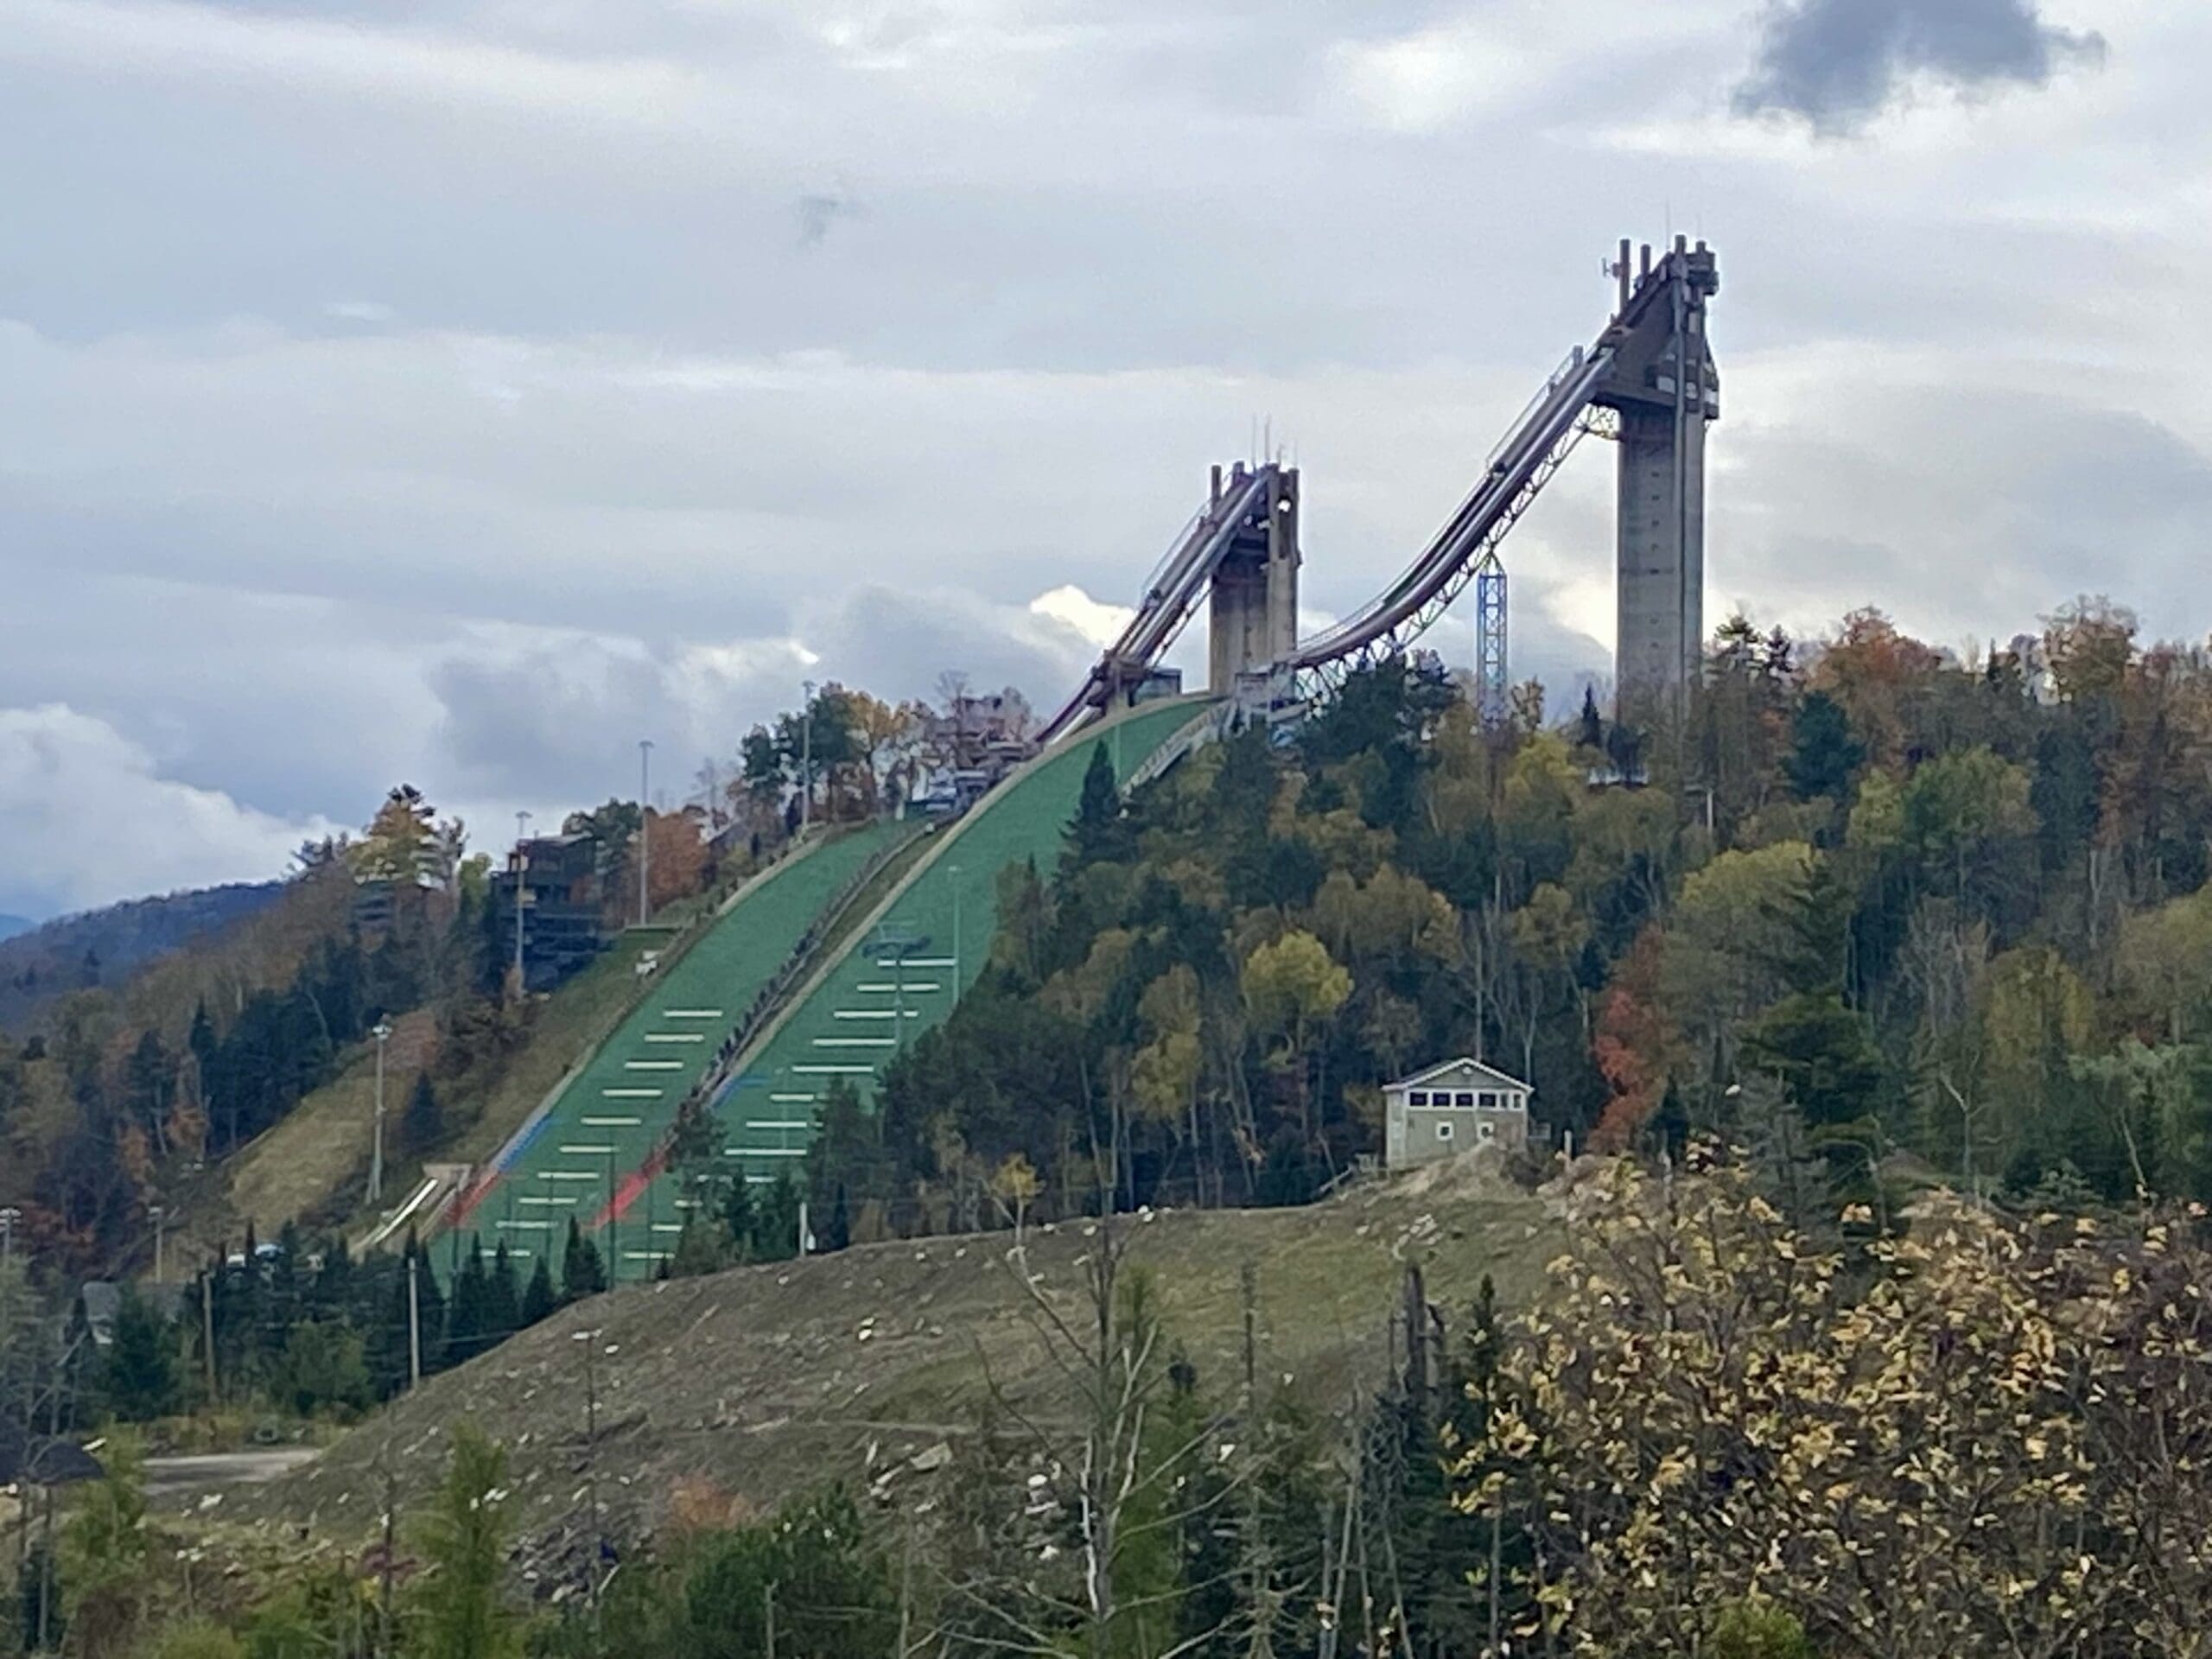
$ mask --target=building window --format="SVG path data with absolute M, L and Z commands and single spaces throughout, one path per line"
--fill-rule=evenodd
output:
M 1436 1124 L 1436 1138 L 1440 1141 L 1447 1141 L 1452 1138 L 1453 1126 L 1450 1122 L 1440 1122 Z
M 1409 1104 L 1417 1107 L 1426 1107 L 1428 1103 L 1428 1093 L 1423 1090 L 1410 1091 L 1408 1096 Z
M 1495 1139 L 1495 1124 L 1486 1122 L 1478 1123 L 1478 1139 L 1486 1143 Z
M 1477 1104 L 1483 1109 L 1496 1109 L 1498 1104 L 1498 1096 L 1493 1091 L 1481 1091 Z
M 1475 1104 L 1475 1095 L 1471 1091 L 1463 1091 L 1457 1094 L 1455 1103 L 1459 1107 L 1472 1108 Z

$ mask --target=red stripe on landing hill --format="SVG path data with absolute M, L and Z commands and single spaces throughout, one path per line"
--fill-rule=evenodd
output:
M 591 1230 L 596 1231 L 623 1217 L 638 1199 L 668 1166 L 669 1152 L 664 1147 L 655 1150 L 639 1168 L 623 1179 L 610 1202 L 603 1207 L 590 1224 Z
M 457 1230 L 466 1224 L 500 1178 L 500 1172 L 492 1170 L 474 1182 L 454 1201 L 446 1225 L 448 1230 Z

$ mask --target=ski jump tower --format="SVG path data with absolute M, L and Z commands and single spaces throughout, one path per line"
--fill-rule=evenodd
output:
M 1256 498 L 1249 510 L 1237 518 L 1207 588 L 1210 627 L 1209 685 L 1224 696 L 1236 690 L 1239 677 L 1261 672 L 1289 657 L 1297 642 L 1298 576 L 1300 563 L 1298 538 L 1299 475 L 1295 468 L 1268 467 L 1260 474 Z M 1210 507 L 1218 512 L 1224 491 L 1224 471 L 1217 464 L 1212 470 Z
M 1584 436 L 1600 435 L 1618 441 L 1616 691 L 1622 716 L 1639 721 L 1679 713 L 1701 669 L 1706 425 L 1719 416 L 1719 384 L 1707 336 L 1707 304 L 1719 289 L 1717 258 L 1706 245 L 1679 238 L 1656 256 L 1647 243 L 1633 264 L 1630 241 L 1618 244 L 1618 307 L 1591 345 L 1572 349 L 1486 458 L 1469 493 L 1411 564 L 1375 598 L 1313 635 L 1298 637 L 1300 474 L 1274 460 L 1214 468 L 1208 499 L 1154 570 L 1128 623 L 1066 704 L 1039 730 L 1050 743 L 1105 711 L 1142 695 L 1163 654 L 1202 602 L 1210 604 L 1209 683 L 1217 696 L 1276 715 L 1305 709 L 1351 671 L 1407 650 L 1472 582 L 1478 595 L 1477 688 L 1484 720 L 1503 720 L 1508 699 L 1506 576 L 1497 548 Z
M 1719 385 L 1707 335 L 1707 302 L 1719 290 L 1717 260 L 1701 241 L 1694 250 L 1681 238 L 1654 270 L 1653 248 L 1644 244 L 1632 278 L 1628 240 L 1620 242 L 1617 267 L 1619 310 L 1609 330 L 1610 364 L 1590 393 L 1591 403 L 1618 412 L 1616 688 L 1623 714 L 1676 706 L 1699 673 L 1701 659 L 1706 424 L 1719 416 Z

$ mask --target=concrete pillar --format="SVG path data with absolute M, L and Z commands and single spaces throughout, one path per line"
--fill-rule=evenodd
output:
M 1592 400 L 1618 411 L 1616 690 L 1622 717 L 1635 719 L 1680 709 L 1700 671 L 1703 638 L 1705 428 L 1719 414 L 1718 383 L 1706 334 L 1707 302 L 1718 289 L 1717 263 L 1702 243 L 1693 251 L 1680 240 L 1646 276 L 1640 274 L 1629 302 L 1605 338 L 1613 359 Z
M 1234 691 L 1239 675 L 1255 673 L 1283 658 L 1296 642 L 1300 554 L 1298 535 L 1298 474 L 1294 470 L 1271 468 L 1267 492 L 1236 535 L 1211 577 L 1209 592 L 1209 687 L 1218 695 Z
M 1698 673 L 1703 636 L 1704 418 L 1693 412 L 1678 420 L 1673 410 L 1633 406 L 1621 410 L 1617 505 L 1617 683 L 1626 702 L 1677 697 Z

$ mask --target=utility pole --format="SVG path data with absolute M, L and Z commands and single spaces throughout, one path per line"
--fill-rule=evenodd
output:
M 961 993 L 961 912 L 960 866 L 956 863 L 949 866 L 948 874 L 952 888 L 951 971 L 950 991 L 956 1001 Z
M 213 1274 L 221 1258 L 219 1249 L 216 1261 L 203 1269 L 200 1281 L 203 1355 L 207 1397 L 211 1408 L 219 1403 L 218 1384 L 212 1301 L 212 1287 Z
M 385 1049 L 393 1031 L 388 1021 L 380 1018 L 370 1034 L 376 1039 L 375 1086 L 372 1154 L 366 1195 L 369 1203 L 381 1203 L 384 1160 L 384 1136 L 385 1116 Z
M 811 732 L 814 718 L 815 683 L 810 680 L 802 682 L 803 701 L 801 715 L 802 756 L 802 815 L 801 833 L 803 837 L 810 826 L 811 793 Z
M 378 1464 L 383 1484 L 382 1558 L 380 1572 L 379 1619 L 380 1624 L 379 1659 L 393 1659 L 393 1609 L 395 1536 L 396 1480 L 389 1459 L 389 1444 L 379 1453 Z
M 597 1415 L 596 1389 L 594 1354 L 601 1332 L 597 1329 L 575 1332 L 572 1339 L 584 1343 L 584 1368 L 587 1397 L 586 1480 L 592 1525 L 591 1556 L 588 1565 L 587 1590 L 596 1635 L 604 1635 L 600 1630 L 600 1569 L 604 1547 L 596 1460 Z
M 407 1257 L 410 1390 L 419 1388 L 422 1379 L 422 1360 L 418 1281 L 419 1252 L 410 1237 Z
M 528 810 L 517 810 L 518 830 L 514 876 L 515 932 L 514 959 L 518 999 L 524 994 L 526 988 L 524 961 L 524 919 L 526 855 L 524 849 L 527 826 L 533 815 Z
M 649 808 L 649 761 L 653 744 L 651 739 L 640 739 L 639 744 L 641 762 L 639 804 L 639 925 L 644 925 L 648 918 L 650 848 L 647 821 Z

